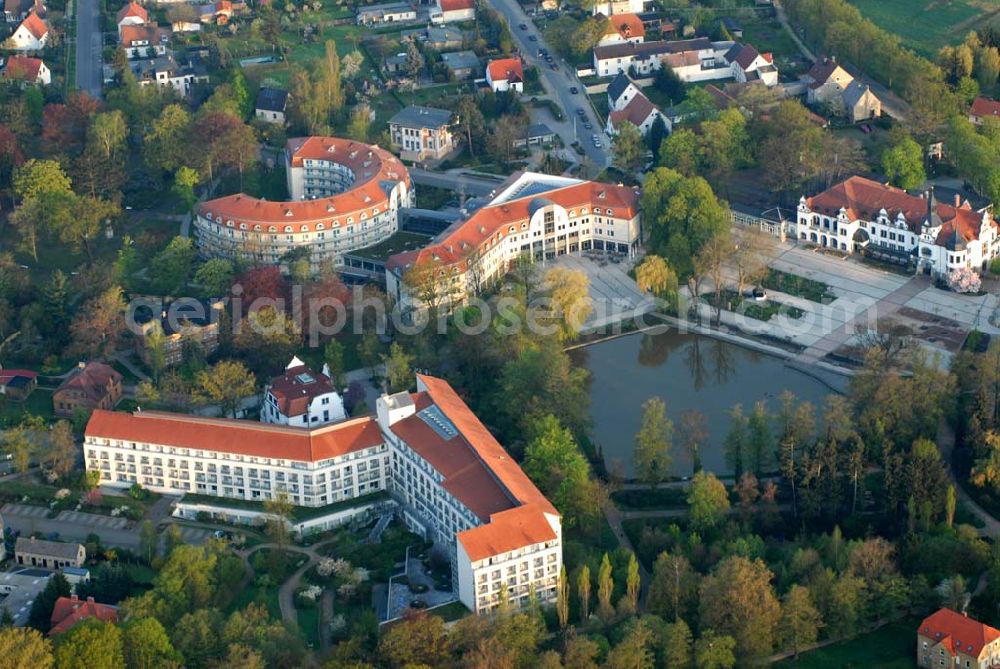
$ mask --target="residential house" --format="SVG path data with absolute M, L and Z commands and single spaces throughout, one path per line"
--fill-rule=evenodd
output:
M 148 12 L 145 7 L 133 0 L 118 10 L 117 17 L 117 23 L 119 34 L 119 39 L 121 39 L 121 31 L 124 26 L 130 25 L 134 26 L 139 25 L 146 25 L 148 22 Z
M 609 112 L 621 110 L 637 95 L 642 94 L 640 88 L 624 73 L 619 73 L 608 86 L 606 92 L 608 100 L 608 106 Z
M 129 60 L 140 59 L 150 59 L 167 55 L 170 36 L 169 31 L 162 28 L 155 24 L 144 24 L 140 25 L 124 25 L 119 30 L 121 47 L 124 49 Z
M 430 47 L 440 52 L 449 49 L 456 49 L 461 48 L 465 41 L 465 34 L 460 30 L 446 26 L 429 26 L 425 32 L 425 44 Z
M 198 83 L 206 83 L 210 80 L 205 66 L 189 64 L 178 64 L 172 51 L 167 51 L 166 55 L 161 55 L 150 58 L 132 60 L 129 64 L 140 86 L 153 85 L 163 87 L 172 87 L 179 95 L 186 96 L 190 94 L 194 85 Z
M 111 367 L 103 363 L 97 362 L 85 363 L 81 362 L 76 370 L 53 393 L 54 414 L 63 417 L 73 417 L 77 409 L 89 412 L 98 409 L 112 409 L 122 397 L 122 375 Z
M 417 18 L 416 10 L 412 5 L 406 2 L 391 3 L 359 7 L 356 16 L 356 20 L 359 25 L 378 25 L 392 23 L 414 22 Z
M 520 58 L 509 58 L 489 61 L 485 75 L 487 82 L 493 92 L 503 92 L 510 91 L 522 93 L 524 77 L 522 63 Z
M 9 38 L 10 48 L 16 51 L 37 51 L 43 49 L 49 41 L 49 28 L 46 22 L 33 10 L 20 24 Z
M 407 52 L 400 52 L 402 53 L 392 54 L 385 57 L 384 66 L 384 70 L 388 73 L 393 73 L 406 72 L 409 60 Z
M 807 102 L 811 104 L 838 105 L 842 100 L 843 93 L 855 78 L 838 64 L 834 57 L 824 57 L 814 63 L 806 75 L 808 83 L 807 92 Z
M 778 71 L 773 62 L 773 56 L 769 53 L 761 54 L 753 46 L 734 43 L 726 54 L 725 59 L 730 65 L 733 78 L 739 83 L 749 83 L 760 82 L 769 87 L 778 86 Z
M 202 28 L 201 24 L 198 22 L 182 20 L 178 20 L 171 23 L 170 26 L 172 33 L 200 32 Z
M 609 17 L 614 15 L 623 14 L 641 14 L 644 10 L 645 0 L 609 0 L 603 1 L 599 0 L 593 5 L 592 12 L 593 15 L 602 14 Z
M 693 39 L 675 41 L 621 42 L 594 47 L 594 68 L 597 76 L 605 77 L 633 71 L 640 76 L 653 74 L 666 64 L 684 81 L 701 81 L 731 77 L 731 67 L 723 58 L 733 43 L 729 42 L 714 43 L 707 38 L 701 37 Z
M 880 117 L 881 113 L 881 101 L 871 90 L 870 86 L 854 79 L 848 86 L 843 95 L 844 107 L 847 117 L 851 122 L 856 123 Z
M 234 11 L 232 2 L 229 0 L 218 0 L 217 2 L 199 6 L 199 21 L 204 24 L 226 25 L 232 18 Z
M 405 160 L 417 161 L 442 158 L 454 149 L 454 142 L 451 130 L 452 113 L 448 110 L 418 106 L 408 106 L 394 116 L 389 122 L 389 131 L 392 148 L 400 152 L 400 157 Z
M 75 594 L 69 597 L 62 596 L 57 599 L 54 605 L 50 620 L 51 624 L 48 636 L 56 636 L 67 631 L 83 620 L 92 618 L 103 622 L 118 623 L 118 607 L 95 602 L 94 597 L 89 597 L 85 600 L 80 600 Z
M 157 317 L 153 317 L 146 308 L 136 309 L 134 317 L 136 325 L 133 331 L 137 353 L 147 365 L 151 365 L 154 343 L 154 332 L 158 332 L 163 363 L 167 368 L 182 363 L 185 345 L 195 344 L 205 356 L 210 355 L 217 350 L 219 342 L 219 320 L 225 306 L 221 300 L 198 300 L 191 298 L 185 298 L 166 304 Z
M 76 567 L 68 566 L 61 569 L 64 576 L 75 592 L 76 592 L 81 584 L 87 584 L 91 582 L 91 577 L 89 569 L 82 567 Z
M 626 42 L 639 43 L 643 42 L 645 37 L 645 27 L 641 19 L 635 14 L 617 14 L 608 18 L 603 34 L 598 41 L 596 45 L 603 45 Z M 600 15 L 594 18 L 602 19 L 604 15 Z
M 16 401 L 23 401 L 34 391 L 37 386 L 37 379 L 38 373 L 32 370 L 16 369 L 9 369 L 5 370 L 0 370 L 0 394 L 9 399 Z M 2 532 L 2 524 L 0 524 L 0 532 Z M 2 556 L 0 556 L 0 561 L 2 561 Z
M 263 403 L 260 413 L 260 421 L 267 423 L 297 427 L 316 427 L 343 420 L 347 418 L 343 401 L 333 384 L 328 366 L 324 365 L 323 372 L 318 374 L 309 368 L 297 357 L 293 357 L 286 367 L 283 375 L 271 379 L 265 389 Z
M 5 79 L 19 81 L 31 84 L 47 85 L 51 83 L 51 73 L 49 69 L 41 59 L 37 58 L 16 55 L 9 57 L 2 73 Z
M 31 537 L 19 536 L 15 544 L 15 560 L 18 565 L 44 568 L 55 571 L 67 566 L 81 567 L 86 559 L 86 550 L 84 546 L 78 543 L 69 543 L 43 540 Z
M 986 669 L 1000 665 L 1000 630 L 970 618 L 965 614 L 946 608 L 942 608 L 923 620 L 917 628 L 916 654 L 917 665 L 922 668 L 931 668 L 944 667 Z
M 957 196 L 951 205 L 938 201 L 933 190 L 920 196 L 862 177 L 854 176 L 814 196 L 801 198 L 797 210 L 796 237 L 799 241 L 851 253 L 859 252 L 884 260 L 912 266 L 939 277 L 946 277 L 959 268 L 967 268 L 977 272 L 985 270 L 992 259 L 1000 256 L 1000 228 L 987 207 L 977 210 Z
M 528 146 L 543 145 L 550 145 L 555 139 L 556 133 L 544 123 L 534 123 L 529 125 L 523 138 L 518 138 L 512 142 L 513 146 L 517 148 Z
M 4 19 L 6 23 L 13 24 L 21 22 L 33 11 L 43 18 L 45 15 L 45 8 L 39 0 L 4 0 Z
M 255 109 L 255 117 L 260 120 L 280 125 L 284 125 L 285 121 L 285 113 L 287 105 L 288 92 L 281 89 L 269 87 L 261 87 L 258 94 Z
M 670 122 L 644 94 L 640 92 L 634 96 L 622 109 L 611 111 L 608 116 L 606 127 L 606 132 L 612 136 L 618 134 L 620 127 L 625 123 L 630 123 L 636 127 L 642 135 L 646 136 L 658 120 L 663 121 L 665 130 L 669 132 L 671 128 Z
M 475 0 L 435 0 L 435 6 L 430 13 L 430 19 L 432 23 L 437 24 L 466 21 L 473 21 L 475 18 Z
M 1000 102 L 980 96 L 973 101 L 969 114 L 969 121 L 976 125 L 981 125 L 984 118 L 993 118 L 1000 119 Z
M 441 59 L 450 73 L 457 79 L 462 80 L 478 76 L 480 69 L 480 62 L 474 51 L 470 50 L 462 50 L 464 51 L 450 52 L 441 54 Z

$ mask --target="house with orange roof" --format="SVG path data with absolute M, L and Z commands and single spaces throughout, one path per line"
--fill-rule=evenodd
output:
M 119 28 L 120 44 L 125 51 L 128 59 L 149 59 L 167 55 L 170 36 L 169 30 L 164 29 L 155 24 L 141 24 L 137 25 L 127 24 Z
M 486 77 L 487 83 L 494 92 L 513 91 L 519 93 L 523 92 L 523 82 L 524 78 L 522 62 L 520 58 L 507 58 L 503 59 L 492 60 L 487 64 Z
M 3 77 L 8 80 L 24 82 L 25 83 L 47 85 L 51 83 L 51 72 L 42 60 L 38 58 L 17 55 L 9 57 L 3 71 Z
M 431 22 L 437 24 L 466 21 L 471 21 L 475 19 L 475 4 L 474 0 L 436 0 L 435 4 L 435 8 L 431 10 L 430 15 Z
M 607 21 L 603 35 L 598 39 L 597 45 L 629 42 L 638 44 L 644 41 L 645 35 L 645 27 L 642 21 L 636 14 L 627 13 L 613 15 L 609 18 L 598 14 L 594 19 Z
M 20 24 L 8 39 L 9 48 L 16 51 L 37 51 L 42 49 L 48 44 L 49 30 L 48 24 L 33 10 Z
M 917 665 L 922 668 L 943 667 L 953 667 L 987 669 L 1000 665 L 1000 630 L 970 618 L 964 613 L 960 613 L 948 608 L 941 608 L 923 620 L 917 628 Z
M 4 0 L 4 22 L 12 24 L 21 23 L 29 14 L 33 12 L 37 13 L 39 17 L 45 18 L 47 9 L 40 0 Z
M 89 597 L 85 600 L 81 600 L 75 595 L 68 597 L 59 597 L 54 605 L 51 617 L 51 625 L 48 636 L 56 636 L 69 630 L 83 620 L 92 618 L 103 622 L 118 623 L 118 607 L 95 602 L 94 597 Z
M 933 190 L 917 195 L 859 176 L 854 176 L 814 196 L 800 198 L 795 229 L 798 241 L 851 253 L 859 252 L 877 258 L 916 268 L 939 277 L 946 277 L 961 267 L 978 272 L 985 270 L 992 259 L 1000 256 L 1000 229 L 988 206 L 977 210 L 957 196 L 953 203 L 938 202 Z
M 80 362 L 77 368 L 53 393 L 54 415 L 72 418 L 78 410 L 88 411 L 113 408 L 121 398 L 123 390 L 122 386 L 123 376 L 111 367 L 103 363 L 97 362 L 84 363 Z
M 525 256 L 538 260 L 593 250 L 632 256 L 638 249 L 640 234 L 639 198 L 636 190 L 625 186 L 527 172 L 516 174 L 498 188 L 498 193 L 491 202 L 443 231 L 426 247 L 393 255 L 386 261 L 386 291 L 405 314 L 428 307 L 408 286 L 407 274 L 415 268 L 433 268 L 433 273 L 419 272 L 437 278 L 432 287 L 437 306 L 446 308 L 481 292 L 484 287 L 502 277 L 516 259 Z
M 149 19 L 148 12 L 145 7 L 132 0 L 118 11 L 116 19 L 119 33 L 119 37 L 121 40 L 121 31 L 124 26 L 131 25 L 135 26 L 147 24 Z
M 611 111 L 608 116 L 606 130 L 610 136 L 616 135 L 623 124 L 630 123 L 636 127 L 642 135 L 646 136 L 658 120 L 663 121 L 665 132 L 670 132 L 671 128 L 670 122 L 660 111 L 642 92 L 637 92 L 622 109 Z
M 331 381 L 329 368 L 326 364 L 320 374 L 307 367 L 298 357 L 293 357 L 286 367 L 282 375 L 272 378 L 265 388 L 263 404 L 260 413 L 261 421 L 268 423 L 301 427 L 315 427 L 347 419 L 343 400 Z
M 976 125 L 981 125 L 984 119 L 989 118 L 1000 119 L 1000 102 L 980 96 L 978 96 L 972 103 L 969 113 L 969 121 Z

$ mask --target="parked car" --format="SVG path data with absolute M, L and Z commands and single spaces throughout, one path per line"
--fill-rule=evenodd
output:
M 536 42 L 537 40 L 537 36 L 533 34 L 531 35 L 529 35 L 528 40 L 532 42 Z
M 744 297 L 752 299 L 755 301 L 763 301 L 767 299 L 767 295 L 765 291 L 762 287 L 756 286 L 758 287 L 749 288 L 744 291 Z
M 559 66 L 557 64 L 553 63 L 550 66 L 553 71 L 557 71 L 559 70 Z
M 519 29 L 523 31 L 528 29 L 526 28 L 528 28 L 527 24 L 523 23 L 519 24 Z
M 577 87 L 574 86 L 570 88 L 570 90 L 571 94 L 575 95 L 578 94 L 579 91 Z
M 584 123 L 584 128 L 587 130 L 591 130 L 592 128 L 592 124 L 588 122 L 586 123 Z
M 585 117 L 585 110 L 582 108 L 577 108 L 575 113 L 581 117 Z

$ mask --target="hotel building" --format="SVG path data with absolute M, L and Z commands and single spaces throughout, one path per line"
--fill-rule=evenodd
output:
M 571 253 L 595 250 L 631 256 L 637 251 L 640 241 L 639 195 L 633 188 L 556 176 L 526 172 L 513 175 L 490 203 L 445 230 L 427 247 L 390 256 L 386 264 L 386 287 L 388 295 L 406 308 L 419 308 L 419 301 L 407 292 L 403 277 L 414 267 L 426 263 L 435 268 L 441 285 L 442 305 L 461 302 L 466 296 L 479 293 L 483 286 L 502 277 L 517 258 L 523 255 L 539 261 Z
M 310 430 L 250 422 L 146 411 L 129 414 L 95 410 L 86 429 L 84 447 L 86 470 L 100 472 L 100 484 L 127 489 L 135 482 L 157 492 L 202 494 L 224 498 L 264 501 L 283 491 L 296 506 L 319 507 L 385 490 L 393 496 L 408 527 L 433 542 L 451 558 L 453 579 L 459 599 L 477 614 L 495 608 L 505 595 L 514 606 L 526 602 L 533 590 L 541 602 L 554 601 L 561 565 L 561 523 L 559 514 L 445 380 L 417 374 L 417 392 L 384 396 L 377 401 L 377 417 L 358 418 Z
M 398 230 L 398 209 L 413 204 L 412 182 L 405 167 L 397 157 L 379 147 L 329 136 L 289 139 L 285 153 L 286 178 L 291 201 L 270 201 L 243 194 L 237 194 L 206 201 L 199 205 L 195 222 L 196 240 L 202 257 L 240 258 L 277 265 L 290 251 L 307 249 L 314 270 L 327 260 L 341 266 L 343 253 L 380 243 Z

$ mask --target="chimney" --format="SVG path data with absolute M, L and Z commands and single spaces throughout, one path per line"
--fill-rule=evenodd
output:
M 71 601 L 76 602 L 80 600 L 76 594 L 72 594 L 71 597 Z
M 956 191 L 954 198 L 954 205 L 956 209 L 960 207 L 961 203 L 961 199 L 960 194 Z
M 93 596 L 88 596 L 87 598 L 87 602 L 94 605 L 95 601 Z M 74 598 L 76 597 L 74 594 Z

